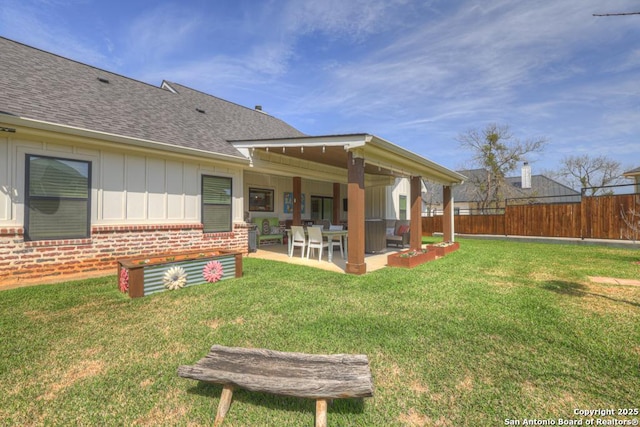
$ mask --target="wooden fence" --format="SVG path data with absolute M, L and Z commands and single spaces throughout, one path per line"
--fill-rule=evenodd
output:
M 456 215 L 454 219 L 454 229 L 456 233 L 463 234 L 513 235 L 524 236 L 611 239 L 628 239 L 629 228 L 623 218 L 622 211 L 628 216 L 630 210 L 635 210 L 640 216 L 640 196 L 636 194 L 626 194 L 589 197 L 583 196 L 580 203 L 544 204 L 514 205 L 505 207 L 505 213 L 500 215 Z M 431 235 L 435 232 L 442 232 L 442 216 L 422 217 L 423 235 Z M 636 217 L 634 221 L 639 222 L 640 217 Z

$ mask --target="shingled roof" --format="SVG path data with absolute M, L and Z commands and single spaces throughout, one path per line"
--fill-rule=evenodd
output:
M 531 188 L 522 188 L 522 180 L 521 176 L 507 177 L 504 180 L 512 186 L 503 188 L 505 198 L 536 198 L 539 203 L 562 203 L 579 202 L 581 193 L 566 186 L 544 175 L 539 174 L 531 176 Z M 453 188 L 453 194 L 455 202 L 476 202 L 480 201 L 480 197 L 474 183 L 483 182 L 486 178 L 488 171 L 484 169 L 458 171 L 469 178 L 466 182 Z
M 164 82 L 161 88 L 81 63 L 0 37 L 0 113 L 94 131 L 234 156 L 243 156 L 227 141 L 242 139 L 263 139 L 301 137 L 303 133 L 273 116 L 220 99 L 175 83 Z

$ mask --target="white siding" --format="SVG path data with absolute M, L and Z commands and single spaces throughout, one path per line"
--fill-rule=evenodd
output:
M 184 219 L 184 205 L 185 201 L 184 190 L 184 185 L 183 164 L 181 163 L 168 161 L 166 164 L 166 175 L 167 209 L 167 219 Z
M 410 189 L 410 180 L 406 178 L 397 178 L 395 183 L 393 186 L 387 187 L 386 214 L 385 219 L 398 219 L 400 214 L 400 204 L 399 202 L 401 194 L 407 197 L 407 219 L 410 219 L 410 206 L 411 202 L 410 197 L 411 192 Z
M 184 220 L 195 222 L 199 220 L 200 216 L 200 185 L 201 187 L 200 176 L 198 173 L 198 169 L 195 165 L 185 164 L 183 177 L 184 207 Z
M 160 159 L 151 158 L 147 160 L 147 178 L 148 200 L 148 219 L 153 220 L 161 220 L 166 218 L 166 199 L 167 197 L 165 183 L 166 178 L 165 161 Z
M 200 221 L 201 210 L 200 206 L 201 178 L 203 173 L 233 178 L 233 222 L 243 221 L 243 171 L 241 167 L 230 167 L 221 163 L 217 165 L 211 162 L 191 161 L 180 159 L 161 158 L 151 151 L 147 154 L 106 149 L 97 149 L 86 146 L 55 144 L 45 141 L 20 140 L 10 136 L 0 139 L 0 226 L 21 226 L 24 220 L 24 192 L 25 154 L 33 154 L 90 161 L 92 165 L 92 196 L 91 221 L 93 225 L 107 224 L 184 223 L 196 223 Z
M 268 216 L 272 217 L 276 216 L 282 220 L 293 219 L 293 213 L 284 213 L 284 192 L 293 192 L 293 178 L 285 176 L 269 175 L 247 171 L 244 175 L 244 191 L 247 195 L 250 188 L 264 188 L 274 190 L 274 212 L 265 213 L 251 212 L 251 217 Z M 333 197 L 333 182 L 329 176 L 326 181 L 322 181 L 302 179 L 301 186 L 301 192 L 304 196 L 305 200 L 305 209 L 302 213 L 302 219 L 311 219 L 311 196 L 316 196 Z M 342 200 L 347 198 L 347 185 L 341 183 L 340 194 L 340 217 L 343 221 L 347 219 L 347 213 L 343 211 Z M 248 212 L 248 199 L 244 204 L 243 210 Z
M 375 187 L 365 188 L 365 219 L 386 219 L 385 205 L 386 197 L 386 187 L 376 186 Z
M 0 138 L 0 221 L 8 221 L 12 220 L 11 205 L 11 200 L 14 194 L 14 190 L 11 178 L 11 173 L 9 159 L 9 143 L 7 138 Z
M 126 177 L 126 218 L 131 221 L 143 221 L 147 216 L 147 207 L 146 188 L 147 182 L 146 175 L 146 163 L 145 158 L 136 156 L 127 156 L 125 173 Z
M 101 218 L 105 220 L 124 220 L 126 213 L 125 204 L 126 200 L 125 189 L 125 183 L 124 166 L 125 156 L 121 154 L 111 153 L 105 153 L 102 157 L 102 168 L 101 166 L 102 175 L 103 191 L 101 203 Z

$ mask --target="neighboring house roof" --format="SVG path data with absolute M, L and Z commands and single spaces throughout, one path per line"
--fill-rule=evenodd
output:
M 539 203 L 560 203 L 579 202 L 582 193 L 543 175 L 531 175 L 531 188 L 526 189 L 522 187 L 522 181 L 521 177 L 510 177 L 506 178 L 507 182 L 511 183 L 515 191 L 508 197 L 515 198 L 542 198 Z
M 579 201 L 581 193 L 544 175 L 539 174 L 531 176 L 531 188 L 522 188 L 522 180 L 521 176 L 507 177 L 506 181 L 512 185 L 505 189 L 505 198 L 535 198 L 542 203 L 560 203 L 575 202 Z M 462 185 L 454 186 L 452 191 L 455 202 L 479 202 L 480 198 L 474 183 L 485 181 L 488 172 L 484 169 L 475 169 L 469 170 L 457 171 L 469 178 Z
M 623 173 L 623 176 L 631 178 L 631 177 L 640 176 L 640 167 L 639 167 Z
M 0 64 L 0 114 L 133 138 L 237 157 L 245 157 L 227 140 L 240 139 L 300 137 L 304 134 L 282 121 L 263 112 L 244 107 L 194 90 L 175 83 L 164 82 L 161 88 L 71 60 L 0 37 L 0 50 L 2 57 Z

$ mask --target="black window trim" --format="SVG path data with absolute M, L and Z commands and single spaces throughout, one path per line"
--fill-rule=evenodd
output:
M 203 173 L 201 176 L 201 208 L 201 222 L 203 226 L 203 233 L 227 233 L 233 231 L 233 178 L 228 176 L 207 174 Z M 221 178 L 229 180 L 230 186 L 230 200 L 228 205 L 230 206 L 229 212 L 229 229 L 227 230 L 208 231 L 204 229 L 204 209 L 205 205 L 204 196 L 204 182 L 206 177 L 215 178 Z
M 45 241 L 64 240 L 85 239 L 90 238 L 92 193 L 92 162 L 88 160 L 47 155 L 33 154 L 25 154 L 25 183 L 24 206 L 24 241 Z M 51 199 L 68 200 L 78 200 L 80 199 L 69 197 L 62 197 L 30 196 L 30 172 L 31 158 L 40 158 L 58 160 L 82 163 L 86 163 L 88 167 L 87 188 L 87 218 L 85 231 L 85 235 L 71 236 L 59 236 L 41 239 L 32 239 L 29 233 L 30 207 L 31 198 L 43 200 Z
M 248 208 L 249 212 L 275 212 L 276 208 L 275 194 L 275 190 L 271 188 L 267 188 L 249 187 L 248 191 L 249 193 L 248 195 L 249 199 Z M 261 192 L 270 193 L 271 197 L 271 210 L 267 210 L 251 209 L 251 193 L 254 191 Z

